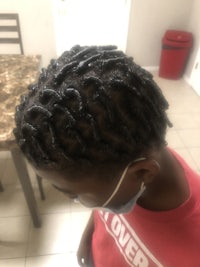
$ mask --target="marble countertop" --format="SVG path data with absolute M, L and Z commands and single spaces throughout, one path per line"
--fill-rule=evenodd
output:
M 41 57 L 37 55 L 36 56 L 14 55 L 0 55 L 0 149 L 7 149 L 15 142 L 14 137 L 12 132 L 15 125 L 14 120 L 15 106 L 19 104 L 20 98 L 21 95 L 27 92 L 27 88 L 29 84 L 34 83 L 39 74 L 40 65 Z

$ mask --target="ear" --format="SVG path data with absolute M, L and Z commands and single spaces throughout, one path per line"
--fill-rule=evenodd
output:
M 135 163 L 134 163 L 131 165 L 130 165 L 128 173 L 131 175 L 129 176 L 133 175 L 144 182 L 144 184 L 148 184 L 154 181 L 155 178 L 159 175 L 160 171 L 160 166 L 158 162 L 156 160 L 152 159 L 146 159 L 146 160 Z

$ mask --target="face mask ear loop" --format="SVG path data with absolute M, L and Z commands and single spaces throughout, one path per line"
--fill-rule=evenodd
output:
M 115 189 L 111 195 L 108 199 L 101 207 L 106 207 L 112 199 L 115 196 L 119 189 L 126 175 L 127 171 L 131 164 L 132 165 L 134 163 L 147 159 L 145 158 L 139 158 L 135 160 L 128 164 L 124 171 L 123 172 L 121 177 Z
M 144 190 L 145 192 L 146 187 L 143 181 L 140 188 L 140 192 L 141 190 L 143 194 Z
M 125 176 L 130 165 L 131 164 L 127 165 L 127 166 L 124 171 L 115 189 L 111 195 L 108 199 L 102 206 L 103 207 L 107 206 L 107 205 L 115 195 L 119 189 L 119 187 L 120 187 L 122 182 L 123 182 Z
M 161 168 L 160 165 L 157 160 L 153 160 L 157 166 L 160 172 Z

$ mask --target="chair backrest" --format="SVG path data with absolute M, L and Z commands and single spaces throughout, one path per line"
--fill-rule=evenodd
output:
M 21 54 L 24 54 L 22 41 L 20 27 L 18 14 L 14 13 L 10 14 L 6 13 L 1 13 L 0 16 L 0 32 L 5 33 L 5 37 L 4 35 L 3 37 L 1 33 L 0 40 L 0 44 L 17 44 L 19 45 Z M 13 37 L 9 36 L 8 38 L 7 35 L 12 32 L 15 33 L 16 33 L 17 36 Z

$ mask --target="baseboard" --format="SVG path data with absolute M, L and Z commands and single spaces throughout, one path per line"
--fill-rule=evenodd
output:
M 150 72 L 154 71 L 158 71 L 159 70 L 159 66 L 143 66 L 144 69 Z

